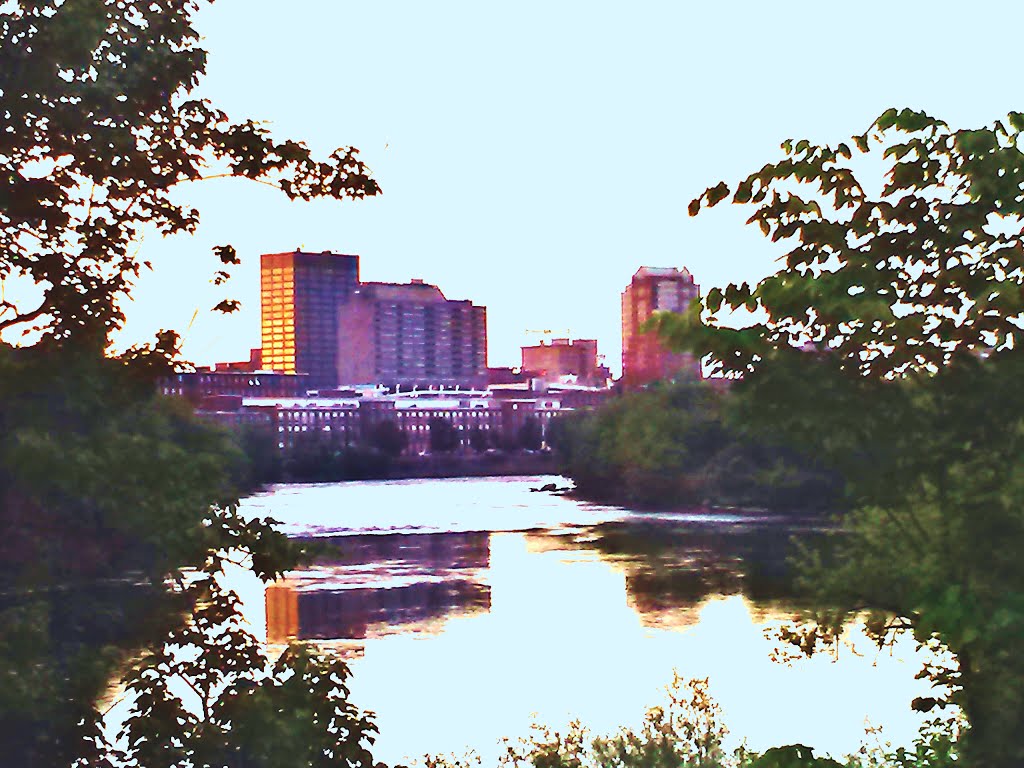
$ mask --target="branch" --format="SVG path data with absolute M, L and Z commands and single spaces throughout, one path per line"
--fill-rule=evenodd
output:
M 0 320 L 0 332 L 12 326 L 33 320 L 47 313 L 49 310 L 45 302 L 36 309 L 30 312 L 19 314 L 5 320 Z M 8 308 L 17 311 L 17 307 L 10 302 L 4 301 L 0 305 L 4 308 L 0 313 L 1 316 Z

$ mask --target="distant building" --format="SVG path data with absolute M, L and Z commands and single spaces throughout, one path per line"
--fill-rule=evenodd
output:
M 337 385 L 338 323 L 339 311 L 356 291 L 359 284 L 359 256 L 327 252 L 309 253 L 296 250 L 288 253 L 264 254 L 261 258 L 261 290 L 262 334 L 261 363 L 264 368 L 289 374 L 307 374 L 311 387 L 331 387 Z
M 205 419 L 230 427 L 258 423 L 277 436 L 277 447 L 285 453 L 302 444 L 332 445 L 337 448 L 372 445 L 372 432 L 381 421 L 391 421 L 405 437 L 405 455 L 414 456 L 431 450 L 430 432 L 439 419 L 452 427 L 456 453 L 477 453 L 488 448 L 517 447 L 522 441 L 524 431 L 534 430 L 540 448 L 545 445 L 552 419 L 567 412 L 595 407 L 611 395 L 610 389 L 577 385 L 545 385 L 540 381 L 517 384 L 497 385 L 488 390 L 424 390 L 387 394 L 378 389 L 342 392 L 333 395 L 311 394 L 283 397 L 251 396 L 241 397 L 224 393 L 209 393 L 199 399 L 197 412 Z
M 250 349 L 250 358 L 246 361 L 236 361 L 215 363 L 212 367 L 212 371 L 221 372 L 233 371 L 240 372 L 254 372 L 262 369 L 261 354 L 261 348 Z
M 519 368 L 505 367 L 489 367 L 487 370 L 487 384 L 489 387 L 493 385 L 502 385 L 516 383 L 524 383 L 529 381 L 531 377 L 530 373 Z
M 597 340 L 585 339 L 572 340 L 565 338 L 551 340 L 550 344 L 542 343 L 534 346 L 522 347 L 522 370 L 531 372 L 535 377 L 550 382 L 556 382 L 571 379 L 581 384 L 601 386 L 607 382 L 609 375 L 608 369 L 598 364 Z
M 162 378 L 158 384 L 158 390 L 165 395 L 183 397 L 195 405 L 212 396 L 249 397 L 293 397 L 305 395 L 308 389 L 308 376 L 304 374 L 287 374 L 269 371 L 221 370 L 218 365 L 218 370 L 202 369 L 174 374 Z
M 666 349 L 655 333 L 640 333 L 640 328 L 656 311 L 684 313 L 691 301 L 699 296 L 699 287 L 687 269 L 641 267 L 623 292 L 621 300 L 622 322 L 623 371 L 622 380 L 626 387 L 634 387 L 657 380 L 679 377 L 701 378 L 700 365 L 693 355 L 688 353 L 673 353 Z
M 338 312 L 339 332 L 335 359 L 337 364 L 336 379 L 343 385 L 382 384 L 386 387 L 479 387 L 487 383 L 486 309 L 467 300 L 448 300 L 437 286 L 414 280 L 408 284 L 362 283 Z

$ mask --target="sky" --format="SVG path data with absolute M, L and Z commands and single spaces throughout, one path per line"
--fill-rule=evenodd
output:
M 1024 19 L 1024 2 L 639 2 L 347 2 L 343 0 L 220 0 L 201 9 L 195 20 L 209 54 L 207 74 L 197 90 L 235 119 L 262 119 L 277 138 L 301 139 L 325 155 L 338 146 L 356 146 L 384 193 L 363 201 L 293 202 L 269 187 L 241 180 L 211 180 L 181 187 L 177 198 L 199 208 L 203 220 L 195 235 L 145 235 L 138 255 L 155 266 L 138 281 L 118 345 L 136 344 L 163 327 L 182 332 L 184 357 L 198 364 L 244 359 L 259 342 L 259 254 L 296 249 L 360 254 L 362 280 L 404 282 L 416 277 L 439 286 L 447 297 L 487 306 L 490 366 L 519 365 L 521 344 L 537 343 L 540 331 L 595 339 L 613 372 L 621 371 L 620 294 L 640 266 L 689 267 L 702 289 L 763 278 L 775 271 L 782 250 L 745 223 L 749 210 L 725 205 L 690 219 L 685 208 L 691 199 L 720 180 L 733 181 L 781 156 L 780 143 L 789 138 L 835 143 L 860 132 L 890 106 L 920 108 L 958 127 L 978 127 L 1024 107 L 1020 92 L 1019 30 Z M 211 284 L 216 265 L 212 247 L 233 244 L 243 261 L 225 291 Z M 241 310 L 229 317 L 209 311 L 225 295 L 242 300 Z

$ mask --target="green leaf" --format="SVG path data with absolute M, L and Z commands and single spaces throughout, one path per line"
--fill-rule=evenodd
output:
M 714 187 L 708 189 L 705 194 L 708 202 L 708 207 L 713 207 L 726 198 L 729 194 L 729 187 L 725 182 L 721 182 Z

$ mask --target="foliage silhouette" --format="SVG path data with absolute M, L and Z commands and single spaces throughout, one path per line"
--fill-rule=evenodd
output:
M 725 768 L 953 768 L 962 763 L 950 740 L 953 724 L 935 720 L 922 731 L 911 750 L 880 745 L 862 747 L 858 754 L 847 758 L 841 763 L 827 756 L 816 756 L 811 748 L 797 744 L 769 749 L 762 753 L 750 750 L 744 744 L 729 752 L 722 745 L 729 731 L 722 724 L 722 710 L 710 695 L 708 680 L 687 680 L 674 673 L 672 682 L 666 687 L 663 701 L 648 708 L 639 729 L 621 728 L 613 735 L 593 737 L 582 723 L 574 719 L 561 731 L 534 721 L 529 736 L 515 741 L 504 739 L 497 765 L 513 768 Z M 475 752 L 462 756 L 426 755 L 423 760 L 425 768 L 469 768 L 484 766 L 484 760 Z
M 431 452 L 448 453 L 458 448 L 460 440 L 458 432 L 450 420 L 440 417 L 432 417 L 428 422 L 430 448 Z
M 325 764 L 327 752 L 311 753 L 335 739 L 335 753 L 353 765 L 369 764 L 362 738 L 370 733 L 367 720 L 349 718 L 350 731 L 330 730 L 348 716 L 342 668 L 296 651 L 268 672 L 232 615 L 235 605 L 216 593 L 215 580 L 227 558 L 243 557 L 256 576 L 270 580 L 297 562 L 300 552 L 266 521 L 241 519 L 230 477 L 239 457 L 223 434 L 200 423 L 178 405 L 155 397 L 155 380 L 178 365 L 176 334 L 162 331 L 155 343 L 108 359 L 109 334 L 123 323 L 123 302 L 145 264 L 135 246 L 144 229 L 169 234 L 195 231 L 200 214 L 178 198 L 188 182 L 230 175 L 270 184 L 292 199 L 360 198 L 380 191 L 353 148 L 342 148 L 321 159 L 300 142 L 274 139 L 264 126 L 251 120 L 236 121 L 193 93 L 207 61 L 194 26 L 195 0 L 16 0 L 0 7 L 0 106 L 5 118 L 0 147 L 0 329 L 7 341 L 21 334 L 22 349 L 0 341 L 0 518 L 4 522 L 0 566 L 0 663 L 5 683 L 0 700 L 0 732 L 4 761 L 15 765 L 224 764 L 225 739 L 237 739 L 245 764 Z M 243 673 L 257 682 L 250 709 L 218 697 L 199 715 L 159 693 L 158 657 L 170 665 L 167 643 L 187 633 L 200 655 L 172 663 L 191 663 L 190 678 L 234 685 Z M 129 745 L 119 752 L 107 743 L 96 703 L 114 674 L 146 647 L 148 662 L 132 679 L 139 695 L 135 717 L 126 724 Z M 255 722 L 296 733 L 287 759 L 260 746 Z M 214 283 L 222 285 L 240 259 L 233 247 L 216 247 Z M 300 729 L 284 710 L 303 699 L 317 716 Z M 212 606 L 224 611 L 224 633 L 197 632 Z M 226 297 L 214 309 L 232 312 L 238 302 Z
M 748 432 L 731 417 L 732 398 L 698 382 L 661 383 L 643 391 L 623 394 L 592 412 L 557 419 L 550 430 L 565 473 L 573 479 L 578 492 L 585 497 L 642 506 L 711 504 L 722 506 L 762 507 L 790 512 L 832 510 L 838 504 L 838 479 L 787 445 Z
M 877 194 L 857 179 L 850 145 L 818 146 L 805 140 L 783 144 L 785 156 L 732 186 L 719 183 L 690 204 L 691 215 L 727 199 L 755 209 L 749 220 L 773 239 L 790 244 L 783 269 L 754 286 L 735 285 L 713 290 L 683 318 L 662 316 L 655 323 L 674 345 L 711 356 L 712 365 L 727 376 L 743 378 L 736 386 L 747 422 L 808 447 L 845 476 L 851 511 L 831 555 L 808 553 L 806 584 L 818 595 L 820 635 L 827 640 L 847 616 L 867 608 L 880 611 L 871 622 L 881 643 L 897 631 L 912 631 L 922 644 L 942 644 L 957 656 L 954 668 L 922 670 L 938 687 L 934 697 L 917 702 L 918 708 L 957 703 L 970 723 L 962 752 L 968 765 L 1009 766 L 1024 762 L 1024 663 L 1015 648 L 1024 632 L 1024 573 L 1016 553 L 1024 546 L 1024 474 L 1020 461 L 1024 403 L 1020 390 L 1024 222 L 1024 115 L 1016 112 L 986 128 L 959 131 L 923 112 L 888 110 L 852 142 L 860 153 L 881 152 L 885 173 Z M 748 328 L 727 328 L 717 322 L 722 309 L 759 311 Z
M 408 437 L 393 419 L 382 419 L 369 427 L 368 445 L 383 456 L 394 459 L 398 457 L 405 449 L 408 443 Z
M 165 235 L 196 230 L 200 213 L 171 194 L 179 184 L 217 176 L 243 177 L 273 185 L 293 199 L 365 197 L 380 191 L 354 149 L 342 147 L 320 160 L 302 142 L 274 140 L 265 126 L 252 120 L 235 122 L 209 102 L 191 96 L 206 67 L 206 56 L 191 20 L 200 4 L 194 0 L 128 0 L 115 4 L 92 0 L 18 0 L 0 9 L 0 106 L 6 117 L 0 148 L 0 273 L 5 279 L 22 278 L 37 287 L 42 296 L 29 301 L 0 300 L 0 329 L 34 330 L 59 341 L 73 338 L 102 350 L 109 332 L 123 322 L 121 302 L 146 264 L 138 259 L 134 243 L 145 227 Z M 233 247 L 215 248 L 218 264 L 215 280 L 222 283 L 239 259 Z M 231 312 L 238 303 L 226 298 L 216 308 Z

